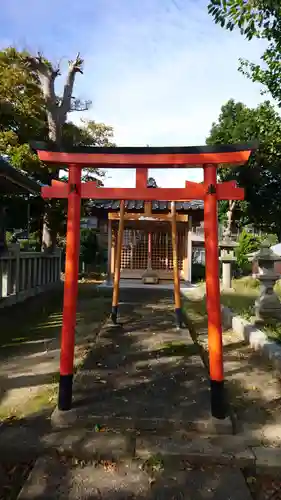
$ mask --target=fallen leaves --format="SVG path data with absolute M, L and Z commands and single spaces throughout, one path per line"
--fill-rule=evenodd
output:
M 110 461 L 106 460 L 102 460 L 101 459 L 100 464 L 104 469 L 105 471 L 110 472 L 115 472 L 117 469 L 117 463 L 115 462 Z

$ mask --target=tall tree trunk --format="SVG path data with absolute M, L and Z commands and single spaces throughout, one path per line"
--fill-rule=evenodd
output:
M 236 205 L 236 201 L 234 200 L 229 200 L 229 205 L 227 213 L 227 219 L 226 224 L 223 235 L 223 238 L 226 239 L 230 238 L 232 233 L 232 229 L 234 214 L 234 210 Z
M 50 199 L 45 205 L 45 212 L 43 217 L 42 240 L 42 245 L 41 247 L 42 251 L 51 253 L 55 251 L 57 237 L 56 232 L 52 229 L 51 215 L 53 208 L 55 204 L 56 200 Z M 61 134 L 62 126 L 59 121 L 58 116 L 57 110 L 55 107 L 51 113 L 47 108 L 48 132 L 48 137 L 50 141 L 57 145 L 61 145 Z M 59 169 L 54 170 L 49 178 L 49 183 L 50 185 L 53 179 L 58 179 L 59 175 Z
M 83 73 L 82 69 L 83 61 L 78 54 L 74 61 L 69 61 L 69 69 L 64 89 L 62 98 L 58 99 L 55 92 L 55 80 L 60 73 L 59 68 L 54 68 L 40 54 L 36 57 L 28 56 L 26 59 L 31 69 L 37 73 L 45 101 L 46 105 L 48 128 L 48 136 L 50 141 L 57 145 L 61 145 L 62 135 L 62 127 L 66 121 L 68 112 L 71 110 L 71 102 L 76 73 Z M 56 200 L 52 200 L 47 203 L 43 220 L 42 241 L 42 250 L 52 252 L 56 245 L 56 233 L 53 229 L 50 215 Z M 50 181 L 59 177 L 59 167 L 50 176 Z

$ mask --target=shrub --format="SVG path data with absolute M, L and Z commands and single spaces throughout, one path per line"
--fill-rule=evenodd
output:
M 278 243 L 278 238 L 276 234 L 275 234 L 269 233 L 271 234 L 267 234 L 263 235 L 262 240 L 265 240 L 270 243 L 270 246 L 272 246 Z
M 238 241 L 238 245 L 236 249 L 237 264 L 239 269 L 243 275 L 251 273 L 252 265 L 249 261 L 247 255 L 256 251 L 260 248 L 261 242 L 262 241 L 261 237 L 248 232 L 244 230 L 240 234 Z
M 205 267 L 204 265 L 199 263 L 193 262 L 192 265 L 192 282 L 196 282 L 200 281 L 205 280 Z
M 81 261 L 85 263 L 88 266 L 95 263 L 98 251 L 98 242 L 97 238 L 96 231 L 92 229 L 81 229 L 80 242 L 80 253 Z

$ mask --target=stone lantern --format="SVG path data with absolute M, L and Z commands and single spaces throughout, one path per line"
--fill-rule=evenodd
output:
M 221 251 L 220 260 L 222 263 L 222 283 L 223 289 L 232 289 L 232 265 L 236 260 L 235 253 L 234 255 L 234 250 L 237 245 L 237 243 L 231 240 L 230 237 L 225 237 L 220 243 L 220 247 Z
M 280 274 L 275 271 L 275 262 L 281 262 L 281 257 L 277 255 L 271 250 L 269 242 L 264 241 L 261 246 L 260 250 L 253 254 L 249 259 L 250 262 L 257 262 L 259 270 L 256 276 L 260 283 L 260 295 L 255 302 L 255 320 L 262 323 L 271 319 L 273 319 L 281 321 L 281 303 L 278 297 L 274 291 L 274 286 L 276 282 L 280 277 Z

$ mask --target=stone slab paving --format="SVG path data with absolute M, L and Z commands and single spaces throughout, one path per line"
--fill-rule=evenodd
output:
M 120 304 L 122 327 L 113 327 L 109 325 L 103 329 L 94 348 L 76 378 L 74 385 L 74 403 L 72 413 L 84 426 L 87 420 L 91 425 L 107 423 L 108 418 L 121 422 L 129 418 L 134 421 L 151 421 L 159 419 L 163 421 L 185 422 L 210 421 L 209 383 L 206 371 L 199 354 L 198 347 L 194 345 L 187 329 L 177 333 L 175 327 L 173 297 L 172 291 L 158 290 L 131 290 L 121 290 Z
M 59 458 L 41 457 L 37 462 L 31 474 L 19 496 L 19 500 L 100 500 L 209 500 L 251 500 L 251 496 L 242 474 L 238 469 L 219 467 L 204 469 L 193 469 L 186 467 L 182 470 L 168 470 L 153 477 L 145 471 L 136 463 L 124 463 L 117 465 L 113 463 L 97 464 L 72 464 Z

